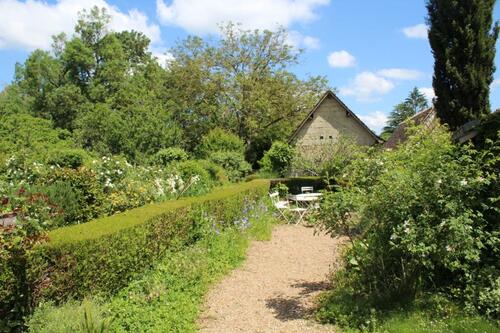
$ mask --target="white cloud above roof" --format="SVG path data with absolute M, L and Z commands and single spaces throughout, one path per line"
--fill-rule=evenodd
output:
M 288 27 L 294 23 L 301 23 L 308 22 L 317 18 L 316 10 L 320 7 L 328 4 L 330 0 L 259 0 L 245 1 L 223 0 L 174 0 L 168 5 L 162 0 L 156 0 L 157 16 L 162 24 L 179 27 L 191 33 L 201 34 L 218 33 L 218 24 L 229 21 L 242 24 L 243 29 L 275 29 L 278 25 Z
M 393 82 L 373 72 L 366 71 L 356 75 L 354 79 L 346 86 L 340 88 L 340 94 L 344 96 L 354 96 L 358 101 L 365 102 L 369 102 L 377 100 L 382 96 L 390 92 L 395 86 Z
M 29 0 L 25 1 L 15 0 L 0 0 L 0 48 L 31 50 L 37 48 L 48 49 L 52 41 L 51 36 L 64 32 L 70 35 L 77 20 L 79 11 L 96 6 L 105 8 L 112 18 L 109 28 L 114 31 L 133 30 L 142 32 L 151 39 L 152 43 L 161 43 L 159 26 L 150 22 L 145 14 L 135 9 L 125 12 L 120 11 L 117 7 L 109 4 L 104 0 L 59 0 L 54 3 L 49 3 L 39 0 Z
M 383 112 L 379 111 L 375 111 L 366 115 L 358 115 L 361 120 L 372 130 L 376 133 L 380 133 L 382 128 L 387 124 L 388 118 Z
M 402 30 L 406 37 L 410 38 L 419 39 L 427 39 L 428 37 L 428 27 L 427 25 L 422 23 L 423 24 L 418 24 L 416 25 L 403 28 Z
M 352 67 L 356 65 L 356 61 L 355 57 L 345 50 L 340 50 L 342 51 L 336 51 L 329 54 L 327 58 L 328 62 L 331 67 L 338 68 L 343 68 Z

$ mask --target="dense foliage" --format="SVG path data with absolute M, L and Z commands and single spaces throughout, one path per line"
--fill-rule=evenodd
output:
M 169 51 L 174 58 L 163 68 L 148 49 L 150 40 L 141 33 L 133 31 L 114 32 L 107 29 L 110 19 L 105 10 L 96 7 L 81 13 L 72 36 L 56 35 L 50 51 L 34 50 L 26 61 L 16 67 L 15 80 L 0 93 L 1 139 L 0 153 L 16 151 L 26 147 L 33 156 L 54 144 L 83 148 L 101 155 L 124 155 L 130 162 L 142 164 L 160 150 L 174 146 L 194 153 L 203 136 L 215 128 L 220 128 L 233 133 L 243 140 L 243 149 L 253 164 L 276 139 L 285 139 L 318 97 L 327 87 L 324 77 L 312 77 L 302 81 L 289 71 L 289 67 L 299 62 L 300 52 L 287 45 L 287 31 L 245 31 L 233 23 L 221 28 L 221 37 L 216 42 L 190 36 L 180 41 Z
M 225 131 L 219 128 L 215 128 L 202 138 L 201 142 L 197 148 L 197 153 L 200 157 L 208 160 L 214 164 L 224 168 L 230 181 L 238 181 L 251 171 L 251 165 L 246 161 L 244 156 L 245 146 L 244 141 L 234 134 Z
M 499 205 L 500 139 L 490 140 L 482 150 L 477 150 L 472 146 L 457 146 L 453 144 L 447 131 L 439 126 L 431 131 L 421 128 L 414 128 L 409 140 L 394 151 L 369 150 L 350 163 L 336 179 L 341 186 L 336 192 L 326 195 L 320 215 L 326 230 L 334 235 L 346 235 L 350 243 L 344 257 L 344 269 L 336 278 L 336 287 L 321 314 L 322 318 L 343 325 L 367 325 L 374 315 L 370 312 L 387 309 L 424 296 L 429 292 L 440 293 L 465 305 L 468 310 L 482 313 L 496 319 L 499 315 L 500 270 L 499 235 L 500 210 Z
M 436 95 L 435 105 L 439 118 L 453 130 L 469 121 L 483 118 L 490 113 L 489 92 L 495 70 L 494 60 L 496 51 L 496 43 L 499 31 L 496 23 L 492 27 L 495 0 L 470 0 L 466 1 L 428 0 L 427 5 L 428 12 L 429 40 L 435 60 L 434 65 L 433 87 Z
M 263 157 L 259 162 L 262 171 L 281 177 L 287 176 L 290 171 L 294 157 L 296 153 L 294 148 L 286 143 L 278 141 L 274 141 L 270 149 L 266 151 Z

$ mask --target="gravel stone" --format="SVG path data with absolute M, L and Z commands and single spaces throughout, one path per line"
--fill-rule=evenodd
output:
M 248 251 L 246 260 L 241 267 L 233 271 L 212 288 L 207 296 L 205 310 L 199 320 L 200 332 L 207 333 L 237 332 L 266 333 L 284 332 L 291 333 L 312 333 L 335 332 L 334 326 L 318 324 L 310 318 L 315 305 L 314 300 L 320 292 L 329 288 L 329 275 L 335 267 L 335 262 L 342 243 L 342 239 L 334 239 L 323 233 L 316 233 L 314 229 L 298 225 L 277 225 L 274 230 L 271 241 L 254 241 Z

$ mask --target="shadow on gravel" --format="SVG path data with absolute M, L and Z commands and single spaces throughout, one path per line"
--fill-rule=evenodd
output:
M 274 311 L 275 318 L 281 321 L 287 321 L 307 318 L 312 313 L 312 309 L 305 306 L 306 298 L 311 294 L 319 291 L 328 290 L 330 285 L 327 281 L 317 282 L 300 281 L 291 285 L 292 288 L 300 289 L 298 296 L 287 297 L 282 295 L 272 298 L 266 300 L 266 307 Z
M 299 288 L 303 289 L 299 292 L 300 295 L 304 295 L 305 296 L 315 292 L 321 291 L 325 291 L 329 289 L 330 289 L 331 284 L 327 281 L 313 282 L 308 282 L 305 281 L 297 283 L 290 285 L 295 288 Z

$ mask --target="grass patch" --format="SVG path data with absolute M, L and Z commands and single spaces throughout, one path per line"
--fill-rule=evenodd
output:
M 391 300 L 377 300 L 359 296 L 354 292 L 349 292 L 349 288 L 338 288 L 331 291 L 324 293 L 320 299 L 320 306 L 315 317 L 321 322 L 337 325 L 344 333 L 366 332 L 383 333 L 500 333 L 499 322 L 491 321 L 479 315 L 466 312 L 457 304 L 451 301 L 441 294 L 426 294 L 413 301 Z
M 219 280 L 223 275 L 243 262 L 249 242 L 253 239 L 266 240 L 270 238 L 274 220 L 268 212 L 250 220 L 250 227 L 245 231 L 235 228 L 227 229 L 221 232 L 211 232 L 193 245 L 181 251 L 168 253 L 158 265 L 139 279 L 131 283 L 108 301 L 102 303 L 95 299 L 92 303 L 92 312 L 97 320 L 104 318 L 111 320 L 108 332 L 196 332 L 198 328 L 196 323 L 204 298 L 211 284 Z M 49 304 L 39 307 L 27 323 L 30 332 L 84 332 L 79 324 L 83 319 L 82 305 L 78 302 L 69 302 L 59 307 Z
M 454 313 L 447 317 L 441 318 L 437 318 L 433 315 L 421 310 L 416 310 L 411 312 L 395 314 L 389 318 L 379 327 L 374 331 L 378 333 L 496 333 L 500 332 L 500 327 L 484 318 L 477 316 L 467 316 L 459 313 L 461 312 Z
M 85 300 L 82 302 L 70 301 L 58 307 L 54 306 L 53 303 L 45 303 L 40 305 L 29 321 L 30 328 L 28 332 L 45 333 L 67 333 L 71 332 L 80 333 L 89 333 L 87 329 L 88 320 L 85 319 L 85 313 L 91 314 L 92 322 L 96 327 L 106 322 L 102 309 L 96 301 Z

